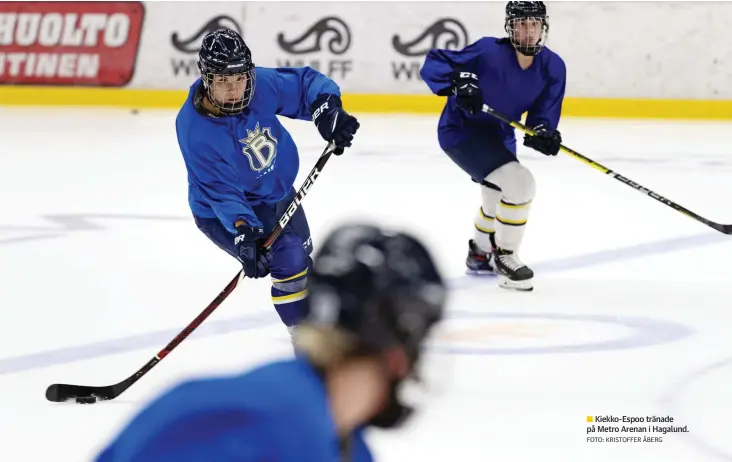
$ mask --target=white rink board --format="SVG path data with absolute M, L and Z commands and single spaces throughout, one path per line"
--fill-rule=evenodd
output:
M 243 2 L 145 2 L 146 14 L 141 47 L 138 54 L 137 69 L 130 86 L 136 88 L 173 89 L 186 89 L 198 75 L 196 62 L 201 40 L 207 31 L 199 32 L 209 23 L 219 25 L 214 29 L 226 27 L 243 32 L 244 14 Z M 173 45 L 175 34 L 183 44 L 184 52 Z M 221 16 L 226 18 L 215 21 Z
M 427 49 L 432 46 L 459 48 L 484 36 L 502 36 L 505 2 L 180 2 L 145 2 L 146 16 L 136 72 L 130 86 L 138 88 L 185 89 L 195 77 L 195 52 L 182 52 L 172 45 L 172 35 L 177 32 L 180 40 L 192 39 L 191 47 L 196 48 L 208 26 L 237 24 L 252 49 L 255 63 L 261 66 L 310 64 L 336 79 L 345 93 L 427 94 L 428 90 L 417 75 Z M 562 55 L 568 67 L 567 96 L 591 98 L 639 98 L 732 99 L 732 42 L 728 40 L 732 2 L 547 2 L 551 26 L 548 46 Z M 405 45 L 416 42 L 397 51 L 394 40 Z M 278 41 L 279 34 L 289 45 L 282 46 Z

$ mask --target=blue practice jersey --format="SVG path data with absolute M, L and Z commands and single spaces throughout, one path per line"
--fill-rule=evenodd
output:
M 191 381 L 178 386 L 154 401 L 135 417 L 97 458 L 97 462 L 341 462 L 372 462 L 373 458 L 361 431 L 355 432 L 349 440 L 347 458 L 341 454 L 340 443 L 332 418 L 324 383 L 310 364 L 302 358 L 267 364 L 241 376 Z
M 435 49 L 429 51 L 420 74 L 433 93 L 444 96 L 450 95 L 450 74 L 455 70 L 470 71 L 477 75 L 485 103 L 514 120 L 519 121 L 523 113 L 528 111 L 526 123 L 531 128 L 543 123 L 548 129 L 557 129 L 566 85 L 566 69 L 564 61 L 555 53 L 545 46 L 529 68 L 524 71 L 518 63 L 515 49 L 507 38 L 484 37 L 458 51 Z M 458 107 L 454 96 L 449 96 L 439 122 L 439 128 L 442 146 L 455 144 L 473 130 L 492 130 L 503 139 L 505 147 L 516 153 L 516 141 L 514 131 L 510 125 L 482 112 L 472 115 Z
M 243 112 L 233 116 L 215 117 L 198 113 L 194 102 L 202 83 L 199 78 L 190 88 L 188 98 L 179 112 L 176 121 L 177 138 L 188 171 L 189 203 L 192 213 L 203 218 L 218 218 L 232 234 L 236 233 L 234 223 L 241 218 L 251 226 L 263 226 L 251 208 L 262 203 L 273 204 L 285 198 L 292 188 L 299 169 L 299 154 L 292 138 L 275 115 L 304 120 L 311 120 L 310 105 L 322 94 L 340 95 L 340 90 L 335 82 L 310 67 L 294 68 L 256 68 L 255 90 L 250 104 Z

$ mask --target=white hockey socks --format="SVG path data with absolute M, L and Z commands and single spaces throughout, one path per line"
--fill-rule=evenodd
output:
M 517 251 L 523 239 L 531 207 L 531 203 L 534 198 L 536 189 L 534 177 L 529 170 L 518 162 L 510 162 L 496 170 L 486 177 L 486 181 L 497 186 L 501 189 L 495 210 L 494 227 L 496 232 L 495 239 L 498 247 L 506 250 Z M 484 192 L 491 189 L 484 186 L 482 188 Z
M 495 234 L 496 230 L 495 225 L 495 217 L 498 204 L 501 198 L 501 192 L 485 186 L 481 186 L 482 199 L 482 204 L 478 211 L 474 221 L 475 230 L 474 233 L 474 241 L 480 249 L 485 252 L 491 252 L 493 249 L 493 244 L 490 237 Z
M 518 204 L 509 202 L 502 198 L 498 207 L 496 214 L 496 243 L 498 247 L 506 250 L 517 251 L 523 239 L 528 218 L 531 206 L 531 202 L 520 203 Z

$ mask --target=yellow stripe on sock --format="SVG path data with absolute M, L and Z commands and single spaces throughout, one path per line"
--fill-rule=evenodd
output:
M 285 282 L 293 280 L 305 275 L 308 271 L 307 267 L 305 270 L 293 276 L 286 278 L 282 279 L 278 279 L 272 278 L 272 282 Z
M 526 224 L 528 220 L 527 219 L 521 220 L 512 220 L 501 218 L 501 217 L 497 215 L 497 217 L 496 217 L 498 221 L 504 224 L 518 226 L 524 225 Z
M 531 201 L 521 204 L 512 204 L 501 201 L 499 206 L 509 209 L 514 209 L 523 208 L 531 204 Z
M 301 300 L 307 297 L 308 293 L 308 289 L 292 294 L 281 296 L 273 296 L 272 299 L 274 304 L 277 305 L 282 304 L 289 303 Z
M 482 217 L 487 220 L 492 220 L 495 218 L 487 215 L 486 215 L 482 209 L 482 207 L 479 208 Z

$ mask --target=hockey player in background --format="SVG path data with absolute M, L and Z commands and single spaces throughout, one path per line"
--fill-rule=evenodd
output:
M 294 182 L 299 168 L 298 150 L 291 136 L 275 116 L 314 121 L 322 137 L 337 146 L 336 155 L 350 146 L 360 123 L 342 108 L 339 87 L 330 79 L 309 67 L 293 68 L 255 68 L 250 51 L 241 36 L 233 30 L 219 30 L 207 34 L 203 39 L 197 63 L 202 76 L 191 85 L 189 94 L 176 119 L 177 138 L 188 173 L 188 200 L 196 225 L 215 244 L 241 262 L 247 277 L 259 278 L 271 275 L 272 283 L 271 294 L 274 305 L 283 323 L 292 328 L 305 314 L 304 306 L 307 295 L 307 276 L 312 246 L 309 227 L 303 208 L 299 208 L 268 253 L 260 248 L 295 196 Z
M 96 462 L 346 462 L 368 462 L 374 460 L 363 436 L 368 427 L 394 428 L 404 423 L 414 410 L 400 398 L 405 381 L 416 376 L 416 370 L 423 360 L 420 353 L 426 338 L 442 318 L 446 297 L 446 287 L 427 249 L 412 236 L 402 233 L 390 233 L 370 225 L 346 225 L 328 235 L 316 256 L 310 280 L 310 315 L 294 330 L 298 354 L 295 358 L 263 365 L 238 376 L 197 379 L 174 387 L 143 409 L 99 455 Z
M 523 113 L 528 112 L 526 123 L 538 136 L 524 136 L 523 144 L 546 155 L 555 156 L 558 152 L 562 137 L 558 129 L 566 82 L 566 67 L 561 57 L 545 46 L 549 29 L 547 11 L 543 2 L 527 1 L 510 1 L 506 7 L 505 28 L 508 38 L 485 37 L 459 51 L 431 49 L 421 70 L 421 76 L 433 93 L 448 98 L 438 124 L 438 140 L 445 153 L 477 183 L 481 184 L 482 202 L 474 222 L 474 238 L 470 240 L 466 263 L 469 271 L 481 274 L 496 272 L 500 277 L 502 287 L 520 290 L 533 290 L 533 271 L 520 260 L 517 253 L 521 244 L 535 191 L 535 181 L 531 172 L 518 161 L 516 154 L 516 138 L 512 127 L 481 111 L 484 103 L 515 120 L 520 120 Z

